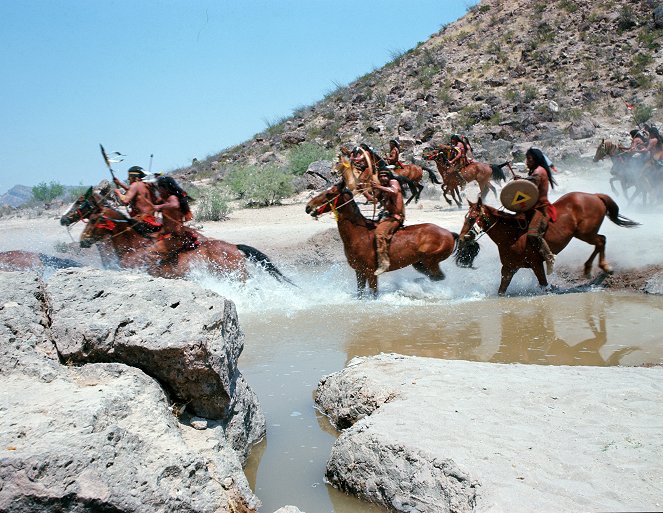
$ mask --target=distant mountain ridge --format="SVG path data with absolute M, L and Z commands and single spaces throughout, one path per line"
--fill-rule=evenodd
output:
M 32 199 L 32 187 L 21 185 L 16 185 L 0 196 L 0 206 L 5 206 L 18 207 L 28 202 Z
M 587 0 L 485 0 L 470 8 L 464 17 L 448 25 L 419 46 L 396 57 L 391 63 L 333 91 L 315 105 L 298 109 L 294 114 L 242 143 L 174 172 L 192 180 L 201 177 L 221 178 L 231 165 L 285 165 L 290 148 L 305 142 L 336 149 L 343 144 L 369 143 L 384 152 L 390 138 L 400 139 L 406 158 L 417 159 L 426 145 L 447 140 L 452 133 L 461 132 L 471 138 L 477 158 L 489 160 L 519 155 L 531 143 L 544 148 L 554 159 L 577 158 L 592 151 L 600 137 L 612 137 L 628 143 L 628 130 L 634 127 L 634 113 L 660 123 L 663 118 L 657 109 L 663 105 L 663 56 L 660 51 L 663 32 L 663 5 L 653 0 L 607 0 L 601 3 Z

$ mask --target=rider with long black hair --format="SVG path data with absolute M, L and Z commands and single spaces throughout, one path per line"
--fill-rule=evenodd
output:
M 542 151 L 536 148 L 530 148 L 526 153 L 526 165 L 529 170 L 527 179 L 533 182 L 538 187 L 538 200 L 532 209 L 527 213 L 528 221 L 527 239 L 537 246 L 546 263 L 546 274 L 552 274 L 555 258 L 544 238 L 549 221 L 557 219 L 555 209 L 548 199 L 549 188 L 557 185 L 552 175 L 552 171 L 548 160 Z

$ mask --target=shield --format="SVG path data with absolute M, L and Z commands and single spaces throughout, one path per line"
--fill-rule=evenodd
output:
M 511 181 L 504 186 L 500 194 L 500 200 L 503 206 L 507 209 L 514 212 L 524 212 L 529 210 L 538 202 L 538 187 L 532 182 L 527 180 L 521 179 Z

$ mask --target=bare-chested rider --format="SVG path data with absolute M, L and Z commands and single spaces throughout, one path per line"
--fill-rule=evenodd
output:
M 141 180 L 147 175 L 142 168 L 138 166 L 134 166 L 128 169 L 128 176 L 129 186 L 118 179 L 114 177 L 114 182 L 119 188 L 115 189 L 115 193 L 122 204 L 128 206 L 131 217 L 139 221 L 152 222 L 156 223 L 154 202 L 155 200 L 154 195 L 149 185 Z M 126 190 L 123 194 L 120 188 Z
M 380 203 L 384 210 L 380 217 L 377 225 L 375 231 L 378 267 L 374 274 L 377 275 L 387 272 L 390 266 L 389 251 L 389 243 L 394 234 L 403 223 L 405 219 L 405 213 L 403 197 L 401 188 L 398 182 L 393 176 L 389 169 L 385 168 L 381 168 L 378 172 L 378 176 L 379 184 L 372 184 L 372 190 L 366 195 L 371 199 L 377 200 Z

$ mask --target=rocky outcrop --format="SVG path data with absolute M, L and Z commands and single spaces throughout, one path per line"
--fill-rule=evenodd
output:
M 663 273 L 659 271 L 659 273 L 651 277 L 646 283 L 644 287 L 644 292 L 651 294 L 663 295 Z
M 222 421 L 228 436 L 238 450 L 245 449 L 264 436 L 264 419 L 255 396 L 237 369 L 237 363 L 243 347 L 243 336 L 238 324 L 234 303 L 187 281 L 170 281 L 139 275 L 112 273 L 88 269 L 56 273 L 48 282 L 46 288 L 51 318 L 51 333 L 62 359 L 73 364 L 96 362 L 119 362 L 141 369 L 154 378 L 173 396 L 173 400 L 187 405 L 187 409 L 195 415 Z
M 663 401 L 660 388 L 661 368 L 630 368 L 566 367 L 487 364 L 382 354 L 374 357 L 352 359 L 344 370 L 326 377 L 318 384 L 315 399 L 320 409 L 333 421 L 348 426 L 335 442 L 325 475 L 333 486 L 395 511 L 430 513 L 469 511 L 504 511 L 519 512 L 542 511 L 570 512 L 589 509 L 612 511 L 656 509 L 659 499 L 658 484 L 663 477 L 662 441 L 653 435 L 652 426 L 663 425 Z
M 241 440 L 248 442 L 264 433 L 264 419 L 254 396 L 235 367 L 243 344 L 232 304 L 187 282 L 159 280 L 87 269 L 77 272 L 59 271 L 46 284 L 34 273 L 0 273 L 0 440 L 0 511 L 14 512 L 33 511 L 130 512 L 153 511 L 176 512 L 255 512 L 260 503 L 250 490 L 241 466 L 247 447 L 237 447 Z M 220 416 L 203 421 L 181 413 L 181 404 L 172 404 L 178 386 L 178 400 L 194 401 L 194 396 L 218 393 L 224 397 L 218 404 L 207 398 L 200 404 L 217 406 Z M 154 332 L 142 315 L 155 314 L 165 305 L 171 324 L 154 319 Z M 91 293 L 103 284 L 103 294 Z M 191 379 L 178 382 L 177 373 Z M 159 297 L 147 297 L 145 290 Z

